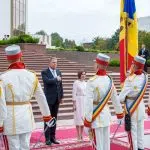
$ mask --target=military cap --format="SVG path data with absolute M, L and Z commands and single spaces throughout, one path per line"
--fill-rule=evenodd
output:
M 104 54 L 101 53 L 97 54 L 96 61 L 95 59 L 96 63 L 106 66 L 109 64 L 110 58 L 110 57 Z
M 139 67 L 144 67 L 144 65 L 146 61 L 146 59 L 140 56 L 135 56 L 134 59 L 134 64 Z
M 21 58 L 22 54 L 20 47 L 21 46 L 16 45 L 12 45 L 7 47 L 6 46 L 5 51 L 6 55 L 8 60 L 13 60 Z

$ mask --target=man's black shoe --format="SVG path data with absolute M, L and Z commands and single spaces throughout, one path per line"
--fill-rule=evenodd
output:
M 52 138 L 51 141 L 52 143 L 57 144 L 61 144 L 54 138 Z
M 47 146 L 48 144 L 49 146 L 53 143 L 49 140 L 45 142 Z

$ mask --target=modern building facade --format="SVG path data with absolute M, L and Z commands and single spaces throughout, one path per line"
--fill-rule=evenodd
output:
M 0 39 L 2 39 L 6 36 L 10 36 L 17 35 L 24 33 L 27 31 L 27 0 L 0 0 L 0 19 L 1 17 L 0 24 Z

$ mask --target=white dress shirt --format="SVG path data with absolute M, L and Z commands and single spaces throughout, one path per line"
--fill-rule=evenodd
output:
M 55 79 L 57 76 L 56 69 L 49 68 L 49 69 L 54 77 Z

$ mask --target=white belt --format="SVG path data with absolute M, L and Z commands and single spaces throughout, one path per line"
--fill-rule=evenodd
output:
M 78 96 L 86 96 L 84 95 L 75 95 Z

